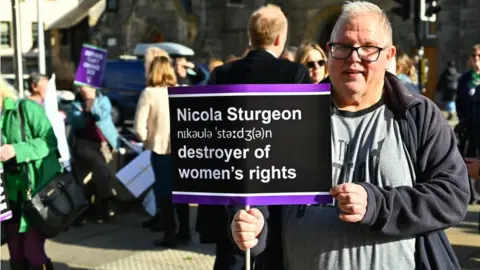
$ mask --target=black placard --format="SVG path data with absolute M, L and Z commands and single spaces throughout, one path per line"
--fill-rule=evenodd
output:
M 171 144 L 173 163 L 173 193 L 175 202 L 183 202 L 209 204 L 285 204 L 324 203 L 332 202 L 327 190 L 331 189 L 330 96 L 324 85 L 288 86 L 298 91 L 258 93 L 258 88 L 269 89 L 277 86 L 260 85 L 251 85 L 241 88 L 244 92 L 232 94 L 232 85 L 222 92 L 222 86 L 208 86 L 208 92 L 204 89 L 175 88 L 170 90 Z M 303 86 L 318 91 L 301 92 Z

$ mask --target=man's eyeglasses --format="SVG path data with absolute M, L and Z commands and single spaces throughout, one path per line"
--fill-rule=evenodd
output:
M 339 60 L 345 60 L 349 58 L 354 51 L 356 51 L 359 58 L 363 61 L 369 62 L 373 62 L 377 61 L 382 50 L 386 49 L 385 48 L 374 46 L 369 45 L 367 46 L 363 46 L 355 47 L 343 44 L 330 42 L 329 44 L 330 48 L 330 52 L 332 57 Z
M 315 68 L 317 63 L 319 68 L 320 67 L 325 66 L 326 62 L 325 60 L 320 60 L 318 61 L 309 61 L 305 63 L 307 64 L 305 64 L 307 68 Z

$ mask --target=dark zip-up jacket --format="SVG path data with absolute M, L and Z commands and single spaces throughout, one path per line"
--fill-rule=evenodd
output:
M 434 103 L 425 97 L 410 93 L 396 76 L 387 72 L 385 76 L 385 87 L 386 104 L 395 114 L 401 130 L 403 141 L 415 167 L 416 182 L 413 187 L 404 186 L 395 188 L 387 187 L 383 188 L 369 183 L 359 183 L 366 189 L 368 196 L 367 212 L 361 223 L 390 236 L 416 236 L 416 269 L 430 269 L 443 270 L 460 269 L 458 261 L 443 230 L 462 221 L 466 214 L 470 193 L 466 166 L 458 150 L 454 133 L 441 112 Z M 266 221 L 258 243 L 251 251 L 256 270 L 283 270 L 281 206 L 269 206 L 257 208 L 263 213 Z M 330 83 L 327 78 L 323 83 Z

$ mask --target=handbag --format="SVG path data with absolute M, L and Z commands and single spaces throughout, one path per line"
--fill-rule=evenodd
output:
M 85 197 L 82 189 L 71 172 L 63 172 L 58 174 L 44 187 L 37 193 L 32 196 L 32 189 L 30 179 L 29 162 L 25 162 L 27 180 L 29 184 L 27 192 L 27 196 L 26 200 L 23 204 L 23 212 L 25 217 L 34 227 L 39 229 L 46 238 L 52 238 L 65 229 L 80 215 L 86 210 L 89 204 Z M 23 111 L 21 107 L 21 102 L 18 103 L 18 113 L 23 141 L 26 141 L 25 122 Z

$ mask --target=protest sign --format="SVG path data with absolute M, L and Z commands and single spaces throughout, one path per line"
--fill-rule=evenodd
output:
M 141 153 L 133 160 L 117 172 L 116 176 L 119 181 L 128 189 L 135 198 L 137 198 L 154 183 L 154 176 L 150 160 L 151 150 L 146 150 Z
M 330 116 L 330 86 L 326 84 L 300 84 L 290 85 L 235 85 L 176 87 L 169 89 L 169 99 L 171 126 L 171 148 L 173 167 L 173 201 L 179 203 L 257 205 L 296 204 L 326 204 L 334 202 L 328 192 L 332 184 Z
M 57 139 L 57 145 L 60 156 L 59 161 L 63 164 L 70 164 L 71 155 L 66 134 L 65 125 L 65 118 L 63 114 L 59 112 L 58 107 L 58 102 L 57 91 L 55 81 L 55 74 L 53 74 L 48 83 L 46 93 L 45 92 L 44 104 L 46 114 L 49 119 L 56 137 Z
M 0 164 L 0 222 L 2 222 L 11 218 L 12 216 L 12 212 L 10 209 L 8 201 L 7 194 L 4 181 L 3 164 Z
M 103 77 L 107 58 L 107 51 L 101 48 L 86 44 L 84 44 L 81 52 L 80 59 L 75 78 L 74 84 L 79 85 L 85 85 L 97 88 L 101 87 Z

